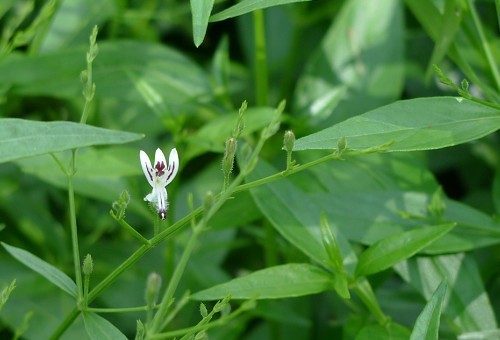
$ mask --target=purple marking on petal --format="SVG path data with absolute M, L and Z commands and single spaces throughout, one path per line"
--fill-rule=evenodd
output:
M 146 168 L 151 181 L 153 181 L 152 171 L 149 167 L 147 163 L 145 161 L 144 165 L 145 163 L 145 168 Z
M 164 173 L 165 166 L 164 162 L 157 162 L 155 166 L 156 170 L 156 176 L 159 177 L 163 176 L 165 172 Z
M 175 163 L 172 164 L 172 169 L 168 169 L 169 171 L 169 173 L 166 180 L 168 181 L 174 172 L 175 168 Z

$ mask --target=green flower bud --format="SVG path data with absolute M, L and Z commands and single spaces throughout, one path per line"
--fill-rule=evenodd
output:
M 93 271 L 93 262 L 92 258 L 90 254 L 87 254 L 83 262 L 83 274 L 87 276 L 91 275 L 91 274 Z
M 296 139 L 294 134 L 293 131 L 289 130 L 287 130 L 284 135 L 283 148 L 286 152 L 292 152 L 294 145 Z
M 148 306 L 152 306 L 156 303 L 159 293 L 161 286 L 162 281 L 160 275 L 156 273 L 152 272 L 148 277 L 147 281 L 145 298 Z
M 234 138 L 229 138 L 226 142 L 226 146 L 224 155 L 223 160 L 222 169 L 224 173 L 226 176 L 232 172 L 237 146 L 237 140 Z

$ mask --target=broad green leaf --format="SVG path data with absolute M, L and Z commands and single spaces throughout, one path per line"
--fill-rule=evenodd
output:
M 199 47 L 203 41 L 206 33 L 209 18 L 214 4 L 214 0 L 190 0 L 192 16 L 193 34 L 193 38 L 195 46 Z
M 414 255 L 453 229 L 454 224 L 445 224 L 445 225 L 422 227 L 383 239 L 375 243 L 363 252 L 360 257 L 356 269 L 356 276 L 365 276 L 379 272 L 391 267 L 391 266 Z
M 426 305 L 424 309 L 417 319 L 411 335 L 410 340 L 438 340 L 440 319 L 442 310 L 442 306 L 446 291 L 447 286 L 445 281 L 443 281 L 434 292 L 430 300 Z
M 457 338 L 459 340 L 483 340 L 496 339 L 500 338 L 500 329 L 495 329 L 493 330 L 489 330 L 474 332 L 469 332 L 460 334 Z M 499 17 L 499 21 L 500 23 L 500 19 Z
M 386 191 L 380 184 L 391 179 L 383 175 L 381 168 L 378 174 L 366 172 L 378 184 L 369 186 L 369 191 L 361 191 L 353 177 L 351 184 L 346 181 L 340 186 L 341 190 L 337 191 L 334 186 L 329 187 L 322 184 L 326 182 L 306 173 L 277 181 L 251 189 L 251 193 L 261 211 L 285 238 L 299 249 L 316 261 L 323 263 L 329 259 L 323 248 L 319 224 L 319 217 L 324 211 L 332 227 L 349 240 L 370 245 L 384 238 L 418 227 L 427 226 L 431 224 L 458 223 L 454 230 L 424 249 L 425 253 L 436 254 L 465 251 L 500 243 L 500 223 L 489 216 L 464 204 L 445 198 L 446 209 L 440 221 L 436 223 L 436 218 L 429 213 L 428 206 L 432 200 L 432 193 L 394 190 L 395 185 L 388 182 Z M 276 170 L 262 160 L 249 176 L 249 180 L 255 180 L 275 174 Z M 342 257 L 346 260 L 346 256 L 351 259 L 347 263 L 353 265 L 352 258 L 340 244 Z M 339 162 L 332 162 L 330 166 L 333 172 Z M 359 181 L 365 181 L 367 176 L 361 176 Z M 332 192 L 320 192 L 326 188 Z M 339 180 L 349 177 L 339 176 Z M 356 189 L 349 191 L 350 185 Z M 367 165 L 360 163 L 362 169 Z
M 308 264 L 286 264 L 260 270 L 247 275 L 193 294 L 191 298 L 198 300 L 212 300 L 221 299 L 229 295 L 234 299 L 249 299 L 253 298 L 262 299 L 273 299 L 302 296 L 319 293 L 333 288 L 331 275 L 318 267 Z
M 311 0 L 242 0 L 233 6 L 211 16 L 210 19 L 211 22 L 220 21 L 230 18 L 238 16 L 260 9 L 262 9 L 274 6 L 290 4 L 292 3 L 309 1 Z
M 8 245 L 5 243 L 1 242 L 2 246 L 15 258 L 22 263 L 34 271 L 38 273 L 67 293 L 76 298 L 78 297 L 78 290 L 76 284 L 64 273 L 55 267 L 32 254 L 25 250 Z
M 121 144 L 141 139 L 143 136 L 139 134 L 112 130 L 71 122 L 56 121 L 54 122 L 41 122 L 10 118 L 0 119 L 0 163 L 6 162 L 22 158 L 50 153 L 82 147 L 94 145 L 113 144 Z
M 320 44 L 309 60 L 303 73 L 299 79 L 294 97 L 296 110 L 295 114 L 302 118 L 310 125 L 326 127 L 353 116 L 392 102 L 400 98 L 404 83 L 404 36 L 403 5 L 401 1 L 395 0 L 376 1 L 351 0 L 343 2 L 342 10 L 336 17 Z
M 478 139 L 498 130 L 500 126 L 500 110 L 479 104 L 463 98 L 445 97 L 436 97 L 434 98 L 422 98 L 400 101 L 378 108 L 297 140 L 294 150 L 322 149 L 335 149 L 339 140 L 343 137 L 347 137 L 347 147 L 353 150 L 360 150 L 389 143 L 392 143 L 386 151 L 411 151 L 443 148 L 456 145 Z
M 140 81 L 157 90 L 162 101 L 168 104 L 168 108 L 194 99 L 211 92 L 209 80 L 204 70 L 192 61 L 180 53 L 163 45 L 134 41 L 109 41 L 99 43 L 99 53 L 93 64 L 93 77 L 96 84 L 96 98 L 113 98 L 122 100 L 142 103 L 144 99 L 138 88 L 136 82 Z M 0 66 L 0 86 L 11 86 L 13 93 L 24 95 L 45 95 L 60 98 L 81 98 L 81 83 L 79 79 L 81 71 L 86 68 L 85 61 L 85 55 L 89 46 L 83 46 L 54 52 L 34 57 L 29 57 L 17 54 L 9 56 Z
M 482 280 L 477 263 L 471 255 L 460 254 L 413 258 L 395 265 L 394 268 L 404 280 L 410 283 L 426 300 L 430 300 L 433 293 L 442 281 L 446 281 L 448 285 L 449 296 L 443 307 L 443 313 L 451 320 L 454 330 L 457 334 L 477 331 L 490 330 L 498 328 L 493 310 Z
M 83 312 L 83 318 L 87 335 L 93 340 L 103 340 L 107 339 L 111 340 L 120 339 L 126 340 L 127 338 L 123 333 L 107 320 L 96 314 L 91 312 Z

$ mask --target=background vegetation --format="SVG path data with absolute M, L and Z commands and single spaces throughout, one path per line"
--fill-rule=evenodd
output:
M 220 339 L 374 339 L 499 338 L 500 292 L 500 139 L 499 2 L 483 0 L 349 0 L 341 1 L 245 0 L 241 1 L 119 0 L 3 0 L 0 4 L 0 236 L 0 338 L 59 338 L 74 339 L 190 337 Z M 166 221 L 160 221 L 143 199 L 151 189 L 143 175 L 138 156 L 141 148 L 151 157 L 159 146 L 167 155 L 175 146 L 180 158 L 180 172 L 168 188 L 170 206 Z

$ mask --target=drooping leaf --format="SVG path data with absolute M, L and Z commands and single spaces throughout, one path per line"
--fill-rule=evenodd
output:
M 22 158 L 50 153 L 82 147 L 94 145 L 115 144 L 121 144 L 141 139 L 143 136 L 139 134 L 112 130 L 71 122 L 56 121 L 54 122 L 42 122 L 11 118 L 0 119 L 0 163 L 6 162 Z
M 67 293 L 76 298 L 78 297 L 78 290 L 76 284 L 64 273 L 57 268 L 39 258 L 25 250 L 1 242 L 2 246 L 15 258 L 22 263 L 34 271 L 38 273 Z
M 447 286 L 445 281 L 443 281 L 434 292 L 430 300 L 426 305 L 424 309 L 417 319 L 411 335 L 410 340 L 418 340 L 422 339 L 427 340 L 438 340 L 439 327 L 443 301 L 445 296 Z
M 462 98 L 446 97 L 437 97 L 433 98 L 422 98 L 400 101 L 376 109 L 349 119 L 318 132 L 301 138 L 296 141 L 294 150 L 325 149 L 336 149 L 339 139 L 347 137 L 347 147 L 353 150 L 360 150 L 389 143 L 392 143 L 386 151 L 410 151 L 436 149 L 452 146 L 478 139 L 500 129 L 500 110 L 479 104 Z
M 193 38 L 195 46 L 198 47 L 202 43 L 206 33 L 208 22 L 212 9 L 215 0 L 190 0 L 192 16 L 193 34 Z
M 310 1 L 312 0 L 242 0 L 236 4 L 222 11 L 211 16 L 210 19 L 211 22 L 219 21 L 238 16 L 260 9 L 262 9 L 274 6 L 289 4 L 299 2 Z
M 389 268 L 399 262 L 412 256 L 453 229 L 454 224 L 446 224 L 434 226 L 417 228 L 403 233 L 397 234 L 381 240 L 375 243 L 363 252 L 359 258 L 358 264 L 356 268 L 356 276 L 363 276 L 373 274 Z
M 107 320 L 97 314 L 90 312 L 83 312 L 83 318 L 87 335 L 93 340 L 107 339 L 111 340 L 120 339 L 126 340 L 127 338 L 122 332 Z
M 229 295 L 234 299 L 249 299 L 253 298 L 262 299 L 272 299 L 301 296 L 319 293 L 333 288 L 331 275 L 318 267 L 308 264 L 286 264 L 260 270 L 247 275 L 193 294 L 191 298 L 198 300 L 212 300 L 221 299 Z

